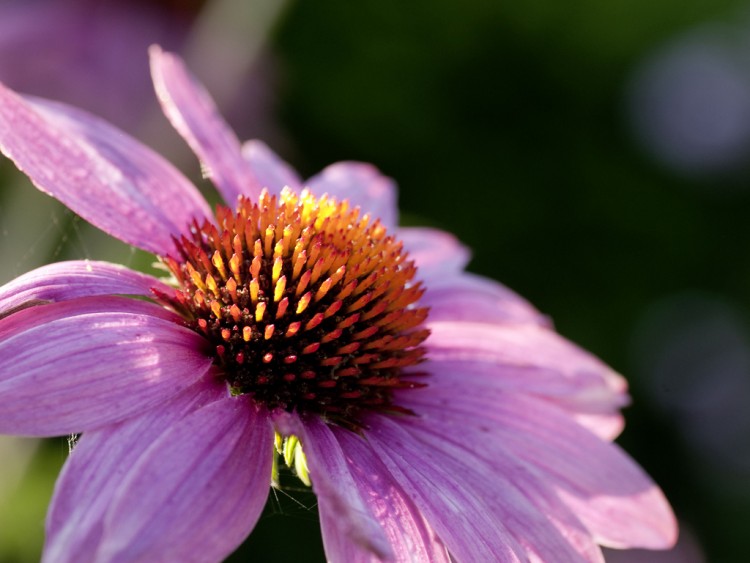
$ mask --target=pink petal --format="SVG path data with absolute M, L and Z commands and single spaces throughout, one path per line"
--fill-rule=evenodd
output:
M 611 441 L 618 437 L 624 429 L 625 425 L 625 419 L 621 414 L 617 413 L 606 414 L 588 413 L 573 412 L 571 413 L 576 422 L 604 440 Z
M 484 485 L 489 489 L 485 494 L 491 498 L 493 488 L 498 488 L 497 494 L 503 507 L 512 497 L 519 495 L 521 500 L 529 503 L 526 508 L 537 515 L 499 515 L 514 536 L 525 548 L 528 554 L 541 561 L 603 561 L 601 550 L 595 543 L 588 532 L 568 508 L 536 474 L 533 467 L 504 451 L 501 444 L 494 442 L 488 447 L 487 441 L 491 440 L 486 430 L 481 434 L 473 434 L 466 440 L 463 431 L 463 425 L 443 416 L 439 411 L 435 417 L 410 418 L 404 421 L 416 438 L 426 446 L 447 453 L 456 450 L 451 456 L 459 456 L 463 460 L 471 460 L 471 464 L 480 467 L 484 465 L 488 473 L 493 474 L 492 483 Z M 535 536 L 531 528 L 520 520 L 532 517 L 532 528 L 540 514 L 556 529 L 545 529 L 545 525 L 538 527 L 538 532 Z
M 435 281 L 440 281 L 444 276 L 454 274 L 463 270 L 471 259 L 470 251 L 451 234 L 437 229 L 429 228 L 398 228 L 397 235 L 399 240 L 403 242 L 405 250 L 409 252 L 410 258 L 415 261 L 418 268 L 418 278 L 427 281 L 429 286 Z
M 94 225 L 126 242 L 155 253 L 164 254 L 173 248 L 171 236 L 182 232 L 193 217 L 206 217 L 207 207 L 193 186 L 163 159 L 133 139 L 97 118 L 61 105 L 38 101 L 29 103 L 0 84 L 0 149 L 25 173 L 39 189 L 57 198 Z
M 138 295 L 152 297 L 151 288 L 156 288 L 164 292 L 171 292 L 170 288 L 152 276 L 133 271 L 123 266 L 104 262 L 86 260 L 63 262 L 44 266 L 16 278 L 0 288 L 0 316 L 7 315 L 13 310 L 40 302 L 53 302 L 70 300 L 75 298 L 98 295 Z
M 549 330 L 529 324 L 519 325 L 496 325 L 462 322 L 427 322 L 431 333 L 426 343 L 429 361 L 419 368 L 430 372 L 438 385 L 429 386 L 427 392 L 446 390 L 447 394 L 465 387 L 467 374 L 471 374 L 470 384 L 474 393 L 502 394 L 510 391 L 534 394 L 547 398 L 560 406 L 576 412 L 619 416 L 618 409 L 628 402 L 625 380 L 596 358 Z
M 437 437 L 417 428 L 408 428 L 386 417 L 369 417 L 370 428 L 366 432 L 367 440 L 394 478 L 417 506 L 454 557 L 460 561 L 521 561 L 529 558 L 540 561 L 580 561 L 581 527 L 573 542 L 567 537 L 575 528 L 576 522 L 559 502 L 560 513 L 547 514 L 547 509 L 556 501 L 521 467 L 508 467 L 500 458 L 491 464 L 449 437 Z M 589 541 L 595 555 L 584 559 L 595 562 L 598 549 Z
M 420 398 L 424 397 L 436 404 L 458 393 L 469 393 L 486 396 L 488 400 L 500 400 L 508 393 L 524 394 L 536 397 L 564 410 L 580 424 L 604 439 L 610 440 L 617 436 L 623 427 L 623 419 L 619 410 L 622 397 L 613 393 L 604 386 L 602 381 L 590 380 L 581 388 L 580 381 L 574 378 L 568 378 L 544 369 L 537 370 L 530 366 L 520 367 L 497 365 L 481 361 L 427 361 L 419 365 L 419 371 L 431 374 L 428 386 L 419 393 Z M 401 393 L 400 401 L 409 401 L 413 394 L 407 391 Z
M 540 313 L 524 299 L 508 288 L 492 280 L 464 272 L 454 274 L 446 273 L 440 276 L 431 276 L 427 285 L 427 290 L 419 304 L 430 308 L 429 320 L 434 321 L 466 321 L 488 323 L 529 323 L 547 327 L 551 324 L 548 318 Z
M 220 191 L 226 203 L 232 206 L 241 194 L 256 200 L 262 187 L 248 163 L 243 160 L 239 140 L 220 115 L 210 95 L 187 68 L 181 58 L 172 53 L 162 51 L 157 45 L 150 48 L 151 72 L 157 95 L 167 118 L 200 159 L 207 175 Z
M 194 382 L 208 370 L 212 360 L 202 352 L 206 342 L 196 333 L 184 327 L 179 317 L 156 305 L 142 301 L 118 297 L 92 297 L 28 308 L 0 320 L 0 370 L 0 433 L 41 436 L 69 434 L 103 426 L 140 413 L 171 397 Z
M 327 167 L 318 174 L 308 180 L 306 184 L 317 197 L 326 193 L 340 201 L 346 199 L 354 206 L 359 206 L 363 212 L 368 213 L 375 219 L 379 219 L 386 228 L 394 228 L 398 222 L 396 197 L 397 193 L 396 185 L 393 180 L 383 175 L 373 166 L 369 164 L 356 162 L 338 162 Z
M 318 498 L 319 507 L 322 514 L 337 514 L 335 519 L 326 518 L 326 526 L 334 525 L 324 530 L 324 539 L 326 551 L 330 556 L 338 550 L 339 544 L 329 542 L 338 540 L 354 544 L 358 549 L 363 550 L 383 559 L 389 559 L 392 555 L 391 548 L 383 531 L 364 502 L 347 465 L 345 454 L 329 427 L 316 417 L 310 417 L 304 424 L 303 436 L 300 436 L 307 459 L 314 491 Z
M 444 546 L 414 504 L 394 480 L 364 439 L 348 431 L 333 427 L 333 432 L 346 455 L 349 470 L 367 507 L 381 525 L 394 551 L 394 561 L 403 562 L 416 561 L 449 562 L 450 558 Z M 339 515 L 321 508 L 320 515 L 327 555 L 330 560 L 352 562 L 372 560 L 372 555 L 337 533 L 335 523 Z
M 186 416 L 205 405 L 227 397 L 226 386 L 207 377 L 155 408 L 120 423 L 83 434 L 67 461 L 57 482 L 47 518 L 44 560 L 51 562 L 71 562 L 92 560 L 101 542 L 104 517 L 120 485 L 151 444 Z
M 643 471 L 614 444 L 604 441 L 572 420 L 565 412 L 543 401 L 521 395 L 506 395 L 504 400 L 493 400 L 484 395 L 446 395 L 440 405 L 426 399 L 426 395 L 415 396 L 405 404 L 425 417 L 425 424 L 444 425 L 452 424 L 461 429 L 454 433 L 470 447 L 480 447 L 489 451 L 504 450 L 530 465 L 572 510 L 599 544 L 612 547 L 638 547 L 661 549 L 672 546 L 676 540 L 677 528 L 675 518 L 661 491 Z
M 242 144 L 242 156 L 250 165 L 261 187 L 266 188 L 272 193 L 279 193 L 286 185 L 298 192 L 301 187 L 301 179 L 294 169 L 269 148 L 262 140 L 249 140 Z
M 122 476 L 102 521 L 102 533 L 95 560 L 113 562 L 141 560 L 157 561 L 220 561 L 231 553 L 251 531 L 260 516 L 270 489 L 273 435 L 268 416 L 244 396 L 213 402 L 172 423 L 148 445 Z

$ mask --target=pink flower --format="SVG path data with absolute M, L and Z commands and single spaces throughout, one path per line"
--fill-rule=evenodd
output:
M 457 561 L 602 561 L 600 546 L 661 548 L 675 543 L 676 521 L 659 488 L 611 441 L 623 427 L 618 410 L 627 400 L 624 380 L 596 359 L 554 333 L 545 317 L 500 284 L 463 272 L 469 253 L 451 235 L 428 228 L 397 228 L 394 184 L 370 165 L 338 162 L 304 183 L 260 141 L 241 144 L 217 114 L 212 101 L 176 56 L 152 49 L 152 77 L 167 117 L 192 147 L 228 205 L 213 214 L 194 186 L 157 154 L 98 119 L 69 107 L 0 90 L 0 148 L 37 186 L 104 231 L 157 255 L 173 276 L 172 283 L 105 262 L 77 261 L 47 265 L 0 287 L 0 432 L 39 437 L 83 432 L 58 481 L 48 516 L 45 555 L 47 561 L 219 560 L 233 551 L 252 530 L 266 501 L 273 472 L 275 432 L 286 441 L 282 448 L 317 495 L 325 548 L 330 561 L 368 560 Z

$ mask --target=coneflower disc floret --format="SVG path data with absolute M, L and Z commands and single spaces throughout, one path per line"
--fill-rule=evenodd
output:
M 215 222 L 194 223 L 188 235 L 176 240 L 180 255 L 163 258 L 180 285 L 175 294 L 166 299 L 182 315 L 190 327 L 208 338 L 220 372 L 234 394 L 249 394 L 270 409 L 316 413 L 349 427 L 359 427 L 363 410 L 406 412 L 393 402 L 393 389 L 424 386 L 410 379 L 423 374 L 410 369 L 406 377 L 404 368 L 417 364 L 425 353 L 421 345 L 429 333 L 421 327 L 428 310 L 416 304 L 425 290 L 414 280 L 416 268 L 398 241 L 378 222 L 347 202 L 284 189 L 278 197 L 264 190 L 257 203 L 241 197 L 235 211 L 218 205 Z

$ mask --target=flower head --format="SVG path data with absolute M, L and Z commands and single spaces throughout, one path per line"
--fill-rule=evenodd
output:
M 152 49 L 152 75 L 166 115 L 196 153 L 226 202 L 212 213 L 194 186 L 161 157 L 107 124 L 81 111 L 0 89 L 0 149 L 42 189 L 103 230 L 158 257 L 172 276 L 165 281 L 106 262 L 76 261 L 53 264 L 25 274 L 0 289 L 0 432 L 39 436 L 83 433 L 58 480 L 47 523 L 46 560 L 221 560 L 250 533 L 264 505 L 275 466 L 275 440 L 316 492 L 326 553 L 332 561 L 394 560 L 403 561 L 601 561 L 600 546 L 664 548 L 675 542 L 675 519 L 657 486 L 611 441 L 623 427 L 618 410 L 627 400 L 624 381 L 602 363 L 554 333 L 546 319 L 521 298 L 500 284 L 463 272 L 469 254 L 451 235 L 431 229 L 396 227 L 395 185 L 370 165 L 339 162 L 304 183 L 260 141 L 241 144 L 218 115 L 212 101 L 176 56 Z

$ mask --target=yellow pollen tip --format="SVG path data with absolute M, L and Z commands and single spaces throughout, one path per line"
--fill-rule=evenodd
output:
M 241 264 L 241 260 L 238 254 L 234 253 L 230 259 L 229 263 L 230 269 L 234 277 L 229 279 L 236 279 L 237 283 L 242 283 L 241 272 L 240 268 Z
M 295 248 L 295 256 L 293 259 L 294 264 L 293 271 L 293 278 L 296 280 L 299 276 L 307 260 L 307 254 L 305 250 L 301 250 L 298 254 Z
M 255 318 L 256 322 L 260 323 L 263 319 L 265 313 L 266 307 L 266 302 L 259 302 L 256 307 L 255 314 Z
M 312 274 L 311 270 L 307 270 L 301 277 L 298 282 L 296 292 L 295 290 L 295 295 L 298 297 L 306 290 Z
M 211 310 L 216 318 L 220 320 L 222 316 L 221 311 L 221 305 L 216 301 L 212 301 L 210 306 Z
M 209 291 L 215 295 L 219 294 L 218 293 L 218 286 L 214 278 L 211 274 L 207 274 L 206 279 L 206 286 Z
M 237 282 L 235 282 L 234 278 L 229 278 L 225 286 L 231 297 L 236 303 L 237 300 Z
M 281 274 L 282 269 L 283 265 L 283 260 L 280 255 L 274 261 L 272 272 L 272 282 L 274 285 L 278 281 Z
M 235 322 L 239 322 L 241 318 L 241 311 L 237 305 L 236 304 L 232 304 L 229 311 L 232 318 Z
M 259 275 L 262 262 L 262 256 L 257 254 L 256 254 L 253 259 L 251 263 L 250 270 L 250 274 L 253 279 L 257 279 Z
M 320 286 L 317 291 L 315 295 L 315 301 L 319 301 L 324 298 L 330 289 L 333 284 L 333 280 L 331 278 L 327 278 Z
M 297 307 L 295 313 L 298 315 L 304 312 L 310 303 L 312 298 L 311 292 L 307 292 L 306 294 L 302 296 L 298 302 Z
M 251 300 L 254 304 L 258 302 L 259 294 L 259 283 L 257 278 L 253 278 L 249 285 L 250 293 Z
M 274 295 L 274 302 L 278 302 L 282 299 L 286 286 L 286 276 L 281 276 L 275 284 Z
M 212 263 L 216 268 L 223 279 L 227 279 L 228 275 L 224 261 L 221 255 L 218 250 L 213 253 L 212 259 Z

